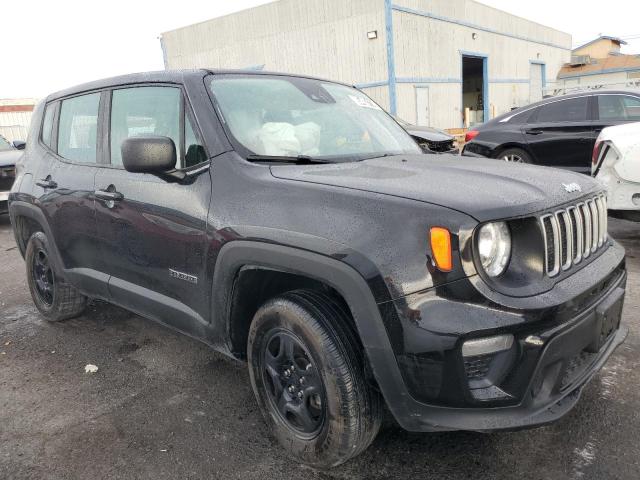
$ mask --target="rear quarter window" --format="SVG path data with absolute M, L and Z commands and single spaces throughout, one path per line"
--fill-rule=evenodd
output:
M 43 118 L 41 138 L 42 141 L 46 146 L 51 147 L 52 143 L 52 134 L 53 124 L 55 109 L 55 104 L 51 103 L 46 106 L 45 111 Z

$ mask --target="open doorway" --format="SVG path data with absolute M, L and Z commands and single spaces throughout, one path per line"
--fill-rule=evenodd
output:
M 462 55 L 462 107 L 464 126 L 468 128 L 478 124 L 482 123 L 488 119 L 487 86 L 487 78 L 486 57 Z

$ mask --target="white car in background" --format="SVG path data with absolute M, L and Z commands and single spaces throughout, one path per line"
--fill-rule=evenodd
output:
M 611 215 L 631 220 L 640 221 L 640 122 L 607 127 L 603 129 L 596 142 L 593 153 L 592 176 L 605 185 L 608 191 L 608 207 Z

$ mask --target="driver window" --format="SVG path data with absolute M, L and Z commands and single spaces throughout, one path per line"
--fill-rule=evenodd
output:
M 130 137 L 148 135 L 166 136 L 172 139 L 176 147 L 177 158 L 182 159 L 180 136 L 180 112 L 181 92 L 179 88 L 171 87 L 134 87 L 136 88 L 117 89 L 112 92 L 110 132 L 111 165 L 122 165 L 121 145 L 124 140 Z

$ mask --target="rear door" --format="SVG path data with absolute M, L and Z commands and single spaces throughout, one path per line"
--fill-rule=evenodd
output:
M 591 120 L 590 95 L 565 99 L 555 100 L 538 107 L 523 130 L 529 149 L 533 154 L 537 164 L 568 169 L 590 174 L 590 159 L 593 146 L 593 125 Z
M 63 99 L 46 107 L 40 140 L 44 153 L 36 176 L 34 192 L 46 217 L 55 243 L 60 253 L 65 275 L 72 283 L 82 286 L 84 292 L 103 297 L 107 295 L 107 277 L 100 270 L 96 240 L 97 235 L 94 200 L 94 180 L 97 170 L 100 125 L 99 121 L 102 93 L 96 92 Z
M 109 291 L 114 302 L 132 310 L 152 317 L 186 332 L 202 337 L 209 311 L 210 287 L 205 281 L 205 247 L 206 223 L 211 192 L 211 183 L 207 159 L 199 134 L 179 86 L 155 84 L 113 89 L 109 103 L 108 136 L 105 140 L 105 149 L 108 153 L 108 165 L 100 169 L 96 177 L 96 207 L 99 238 L 102 248 L 102 268 L 110 274 Z M 172 183 L 149 174 L 127 172 L 123 167 L 120 148 L 124 139 L 138 135 L 159 135 L 171 138 L 176 146 L 180 167 L 190 172 L 186 181 Z M 115 194 L 116 200 L 110 200 L 108 194 Z

